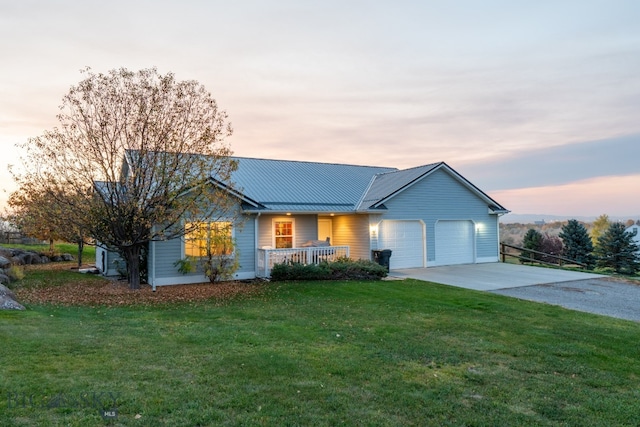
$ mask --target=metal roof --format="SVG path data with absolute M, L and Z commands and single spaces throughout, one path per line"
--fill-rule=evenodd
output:
M 301 213 L 341 213 L 384 209 L 385 202 L 436 170 L 443 168 L 462 184 L 486 201 L 491 212 L 506 214 L 507 210 L 443 162 L 429 164 L 404 170 L 388 167 L 355 165 L 299 161 L 265 159 L 241 157 L 230 157 L 237 162 L 238 167 L 232 174 L 230 183 L 223 179 L 218 180 L 215 175 L 216 159 L 212 158 L 212 183 L 223 187 L 242 200 L 244 212 L 257 212 L 261 211 Z M 96 182 L 96 191 L 102 192 L 113 183 Z M 125 162 L 131 158 L 125 157 Z
M 234 157 L 238 162 L 238 167 L 232 176 L 233 187 L 245 196 L 263 205 L 267 210 L 285 212 L 353 212 L 374 175 L 397 170 L 393 168 L 298 161 L 277 160 Z
M 233 157 L 238 163 L 238 168 L 232 174 L 233 189 L 241 194 L 250 204 L 244 207 L 245 211 L 263 211 L 301 213 L 330 213 L 366 211 L 384 208 L 384 202 L 436 170 L 442 168 L 488 203 L 489 208 L 495 213 L 509 212 L 495 201 L 443 162 L 429 164 L 399 171 L 395 168 L 310 162 Z

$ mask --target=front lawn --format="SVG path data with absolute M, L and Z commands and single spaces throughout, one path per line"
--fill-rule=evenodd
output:
M 273 425 L 419 425 L 637 425 L 640 421 L 640 324 L 495 295 L 411 280 L 375 282 L 322 282 L 271 284 L 242 298 L 235 296 L 171 304 L 141 304 L 133 306 L 94 306 L 29 305 L 26 312 L 0 312 L 0 357 L 2 361 L 0 413 L 0 426 L 55 425 L 90 426 L 107 424 L 152 426 Z M 97 410 L 98 406 L 117 410 L 117 419 L 104 421 Z

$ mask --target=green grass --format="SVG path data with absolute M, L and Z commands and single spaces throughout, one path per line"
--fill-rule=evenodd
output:
M 152 307 L 148 306 L 107 308 L 29 306 L 26 312 L 0 312 L 1 374 L 0 426 L 61 425 L 82 426 L 115 425 L 166 426 L 255 425 L 276 426 L 339 425 L 387 426 L 470 425 L 475 426 L 514 425 L 637 425 L 640 421 L 640 324 L 477 292 L 411 280 L 404 281 L 331 283 L 323 282 L 272 284 L 263 296 L 227 301 Z M 109 392 L 117 395 L 118 420 L 103 421 L 93 403 L 109 406 Z

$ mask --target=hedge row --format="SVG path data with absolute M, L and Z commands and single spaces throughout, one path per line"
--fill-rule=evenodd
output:
M 348 258 L 341 258 L 335 261 L 309 265 L 293 262 L 278 264 L 274 265 L 271 271 L 271 281 L 298 280 L 378 280 L 386 276 L 387 272 L 386 268 L 374 262 L 366 260 L 352 260 Z

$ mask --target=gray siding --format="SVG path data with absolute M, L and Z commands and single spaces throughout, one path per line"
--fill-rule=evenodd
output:
M 350 258 L 355 259 L 370 259 L 369 224 L 369 220 L 368 215 L 345 215 L 343 216 L 336 216 L 332 218 L 332 222 L 333 240 L 331 244 L 337 246 L 350 246 Z
M 178 238 L 170 240 L 154 243 L 154 251 L 152 254 L 152 264 L 155 265 L 155 278 L 161 278 L 172 277 L 180 274 L 174 264 L 177 261 L 183 257 L 183 253 L 182 249 L 183 245 L 183 240 Z
M 476 259 L 498 257 L 498 216 L 488 214 L 488 204 L 442 169 L 437 170 L 420 181 L 386 202 L 387 212 L 383 215 L 383 219 L 411 220 L 420 219 L 426 223 L 427 251 L 427 262 L 432 262 L 436 260 L 435 241 L 435 224 L 437 220 L 471 220 L 479 227 L 476 236 Z
M 236 226 L 235 235 L 236 248 L 239 259 L 239 268 L 238 273 L 251 273 L 255 274 L 255 216 L 244 216 L 240 218 L 244 220 Z

